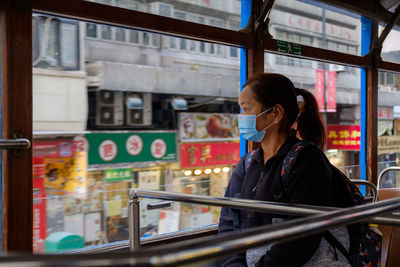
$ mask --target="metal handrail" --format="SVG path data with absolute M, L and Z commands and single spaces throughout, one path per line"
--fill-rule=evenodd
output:
M 252 200 L 241 199 L 222 197 L 215 197 L 199 195 L 183 194 L 161 191 L 143 190 L 134 188 L 130 190 L 130 199 L 136 199 L 140 197 L 166 200 L 170 200 L 191 203 L 217 206 L 221 206 L 239 209 L 247 209 L 256 211 L 273 213 L 278 214 L 304 216 L 318 214 L 329 211 L 337 210 L 339 208 L 305 205 L 291 205 L 284 203 L 271 202 Z M 133 223 L 134 218 L 129 217 L 130 232 L 129 233 L 130 245 L 131 243 L 130 249 L 133 251 L 137 250 L 140 246 L 139 239 L 134 239 L 133 234 L 140 232 L 140 227 L 139 222 Z M 375 224 L 400 226 L 400 217 L 397 215 L 392 215 L 391 217 L 387 216 L 382 216 L 374 218 L 368 221 Z M 134 207 L 132 202 L 130 202 L 129 211 L 133 209 L 138 209 L 138 202 L 136 203 L 137 207 Z
M 400 209 L 400 198 L 395 198 L 369 204 L 332 211 L 312 216 L 283 222 L 279 224 L 263 226 L 229 234 L 196 239 L 148 249 L 142 249 L 139 254 L 136 252 L 67 255 L 8 255 L 0 258 L 0 266 L 8 266 L 13 263 L 19 266 L 57 266 L 61 265 L 68 266 L 176 266 L 182 264 L 186 264 L 203 260 L 211 260 L 217 257 L 234 253 L 273 242 L 278 243 L 284 242 L 323 232 L 328 230 L 363 221 L 373 217 Z
M 183 242 L 175 245 L 170 245 L 153 250 L 147 249 L 142 251 L 154 253 L 149 262 L 151 266 L 175 266 L 179 264 L 187 264 L 193 262 L 230 254 L 271 243 L 279 243 L 297 239 L 347 225 L 364 221 L 366 219 L 400 209 L 400 198 L 395 198 L 377 202 L 328 212 L 312 216 L 283 222 L 279 224 L 263 226 L 230 234 L 229 236 L 223 235 L 219 237 L 209 237 L 196 241 Z M 165 254 L 160 256 L 160 252 Z
M 400 171 L 400 166 L 392 166 L 394 167 L 389 167 L 385 169 L 380 173 L 378 177 L 377 188 L 380 189 L 381 184 L 381 180 L 383 177 L 383 175 L 390 171 Z
M 371 188 L 373 193 L 373 202 L 376 202 L 378 199 L 379 194 L 376 186 L 372 183 L 368 181 L 359 179 L 351 179 L 351 182 L 355 184 L 358 184 L 367 186 Z

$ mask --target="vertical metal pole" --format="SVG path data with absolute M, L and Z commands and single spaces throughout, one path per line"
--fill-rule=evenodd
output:
M 140 226 L 139 205 L 139 201 L 137 197 L 130 199 L 129 204 L 129 209 L 128 213 L 129 221 L 129 245 L 130 251 L 136 251 L 139 249 L 140 243 Z
M 367 68 L 361 68 L 361 80 L 360 103 L 360 121 L 361 135 L 360 158 L 360 175 L 362 180 L 367 180 L 367 125 L 368 114 L 367 103 Z M 369 53 L 371 42 L 371 19 L 361 16 L 361 56 L 365 56 Z M 363 185 L 362 190 L 363 194 L 365 194 L 365 188 Z
M 242 91 L 244 83 L 246 82 L 247 78 L 247 48 L 240 48 L 240 91 Z M 247 24 L 249 20 L 251 13 L 252 1 L 250 0 L 242 0 L 241 3 L 241 28 L 244 28 Z M 241 135 L 240 138 L 240 156 L 243 156 L 246 152 L 247 154 L 247 142 Z

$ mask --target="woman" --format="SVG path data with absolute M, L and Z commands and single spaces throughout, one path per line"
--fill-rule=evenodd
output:
M 311 93 L 302 89 L 297 89 L 289 79 L 279 74 L 263 73 L 254 76 L 247 81 L 239 97 L 239 102 L 242 112 L 239 116 L 239 129 L 243 137 L 249 141 L 260 142 L 260 148 L 242 158 L 233 172 L 225 196 L 266 201 L 282 201 L 293 204 L 303 204 L 333 206 L 343 206 L 343 203 L 339 204 L 337 198 L 341 193 L 338 183 L 334 179 L 329 163 L 320 148 L 323 148 L 326 140 L 324 124 L 320 117 L 317 102 Z M 316 259 L 321 265 L 321 256 L 326 260 L 331 260 L 339 266 L 345 266 L 349 263 L 340 254 L 338 262 L 334 249 L 322 239 L 322 234 L 293 241 L 249 250 L 245 253 L 233 255 L 221 261 L 221 266 L 251 266 L 255 264 L 261 266 L 312 266 Z M 220 233 L 278 222 L 289 217 L 244 210 L 237 212 L 227 208 L 222 208 L 219 226 Z M 288 184 L 284 199 L 276 197 L 282 195 L 282 179 L 281 174 L 283 161 L 291 148 L 299 142 L 291 126 L 297 121 L 297 136 L 314 144 L 303 148 L 298 154 L 289 174 Z M 334 233 L 343 245 L 348 248 L 348 236 L 345 228 L 340 230 L 342 234 Z M 297 101 L 298 94 L 304 99 L 300 114 Z M 251 155 L 251 161 L 246 160 Z

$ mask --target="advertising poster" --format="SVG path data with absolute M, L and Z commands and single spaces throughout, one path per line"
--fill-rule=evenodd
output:
M 158 190 L 160 187 L 160 176 L 161 174 L 159 170 L 155 171 L 142 171 L 138 173 L 138 187 L 139 189 Z
M 100 240 L 101 224 L 101 216 L 100 212 L 95 212 L 97 213 L 93 213 L 85 214 L 85 242 L 91 242 Z
M 44 163 L 43 159 L 34 159 L 33 162 L 33 252 L 41 252 L 45 250 L 45 243 L 47 223 L 46 214 L 46 202 L 44 186 Z
M 81 195 L 86 193 L 87 165 L 87 152 L 76 152 L 73 158 L 44 158 L 45 172 L 45 184 L 46 190 L 48 194 L 54 194 L 58 195 L 69 194 L 74 194 Z
M 181 142 L 215 141 L 239 140 L 238 119 L 237 121 L 238 115 L 236 114 L 219 114 L 197 113 L 179 113 L 179 120 L 180 138 Z

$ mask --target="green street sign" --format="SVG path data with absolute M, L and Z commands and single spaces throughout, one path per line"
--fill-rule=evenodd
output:
M 276 43 L 276 51 L 290 54 L 297 55 L 302 55 L 302 46 L 299 44 L 288 42 L 280 40 L 277 40 Z
M 94 133 L 86 134 L 79 141 L 84 144 L 80 146 L 88 149 L 88 165 L 101 164 L 130 163 L 141 162 L 172 161 L 177 161 L 176 142 L 176 132 L 140 132 L 118 133 L 106 133 Z
M 128 168 L 125 168 L 121 169 L 108 169 L 104 171 L 105 180 L 108 182 L 115 181 L 129 180 L 132 179 L 132 169 Z

